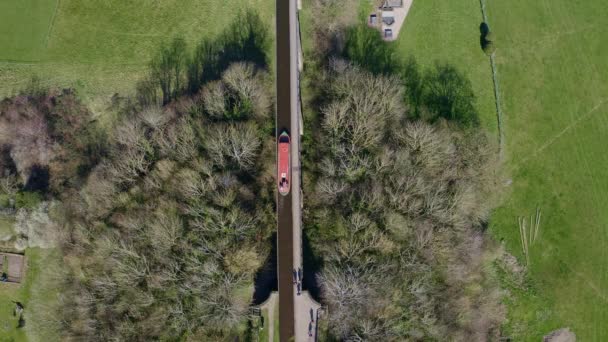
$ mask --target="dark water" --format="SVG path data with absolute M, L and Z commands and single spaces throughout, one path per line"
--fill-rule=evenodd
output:
M 320 270 L 322 266 L 322 262 L 321 258 L 315 256 L 312 249 L 309 241 L 306 234 L 302 234 L 303 238 L 302 245 L 303 253 L 304 275 L 302 283 L 303 289 L 309 291 L 310 295 L 318 302 L 321 303 L 320 299 L 321 293 L 320 288 L 318 284 L 316 276 Z
M 276 233 L 271 236 L 271 252 L 263 267 L 258 272 L 255 277 L 254 284 L 255 289 L 253 299 L 253 304 L 258 305 L 264 302 L 270 295 L 272 291 L 278 291 L 277 264 L 277 251 L 276 246 L 277 238 Z
M 44 192 L 48 190 L 49 184 L 49 179 L 50 177 L 48 167 L 36 165 L 34 165 L 31 169 L 29 177 L 25 185 L 24 190 L 29 191 L 37 191 Z

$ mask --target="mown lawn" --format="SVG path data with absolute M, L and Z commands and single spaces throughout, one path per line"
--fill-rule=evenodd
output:
M 532 213 L 537 205 L 542 209 L 541 233 L 538 243 L 531 247 L 531 262 L 530 273 L 537 292 L 520 293 L 511 305 L 509 328 L 516 340 L 538 340 L 545 332 L 569 325 L 581 341 L 608 341 L 608 157 L 605 152 L 608 139 L 608 49 L 606 45 L 608 8 L 602 0 L 578 1 L 537 1 L 513 0 L 508 2 L 488 1 L 489 20 L 499 42 L 497 56 L 505 114 L 505 131 L 508 160 L 507 166 L 513 180 L 512 193 L 508 200 L 495 214 L 491 222 L 491 230 L 499 239 L 503 239 L 514 254 L 522 257 L 516 216 Z
M 99 0 L 80 1 L 76 0 L 61 0 L 56 7 L 57 1 L 25 0 L 1 0 L 0 5 L 0 96 L 9 95 L 24 87 L 33 74 L 39 76 L 44 84 L 78 89 L 81 94 L 91 100 L 108 97 L 117 92 L 124 94 L 132 93 L 134 84 L 144 73 L 151 56 L 161 44 L 176 36 L 182 37 L 193 46 L 203 37 L 210 37 L 220 32 L 245 8 L 255 9 L 273 28 L 274 2 L 269 0 L 166 0 L 162 1 L 142 0 L 135 1 Z
M 49 31 L 58 2 L 57 0 L 2 0 L 0 3 L 0 61 L 29 62 L 39 61 L 42 57 L 47 40 Z

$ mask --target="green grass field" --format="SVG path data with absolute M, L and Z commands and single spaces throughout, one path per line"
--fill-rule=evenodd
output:
M 1 0 L 0 5 L 0 45 L 0 61 L 27 62 L 39 61 L 44 52 L 53 18 L 57 5 L 57 0 Z
M 37 248 L 27 250 L 27 268 L 26 275 L 21 284 L 14 284 L 0 283 L 0 342 L 11 341 L 58 341 L 59 337 L 54 335 L 52 331 L 48 330 L 43 323 L 33 324 L 30 318 L 40 318 L 40 308 L 52 305 L 58 293 L 55 288 L 46 286 L 54 275 L 44 271 L 49 269 L 49 264 L 56 263 L 60 260 L 57 252 L 53 250 L 44 250 Z M 17 329 L 18 317 L 12 316 L 15 305 L 13 301 L 20 301 L 24 306 L 25 328 Z
M 277 342 L 279 341 L 280 335 L 280 313 L 278 307 L 276 307 L 274 313 L 274 336 L 273 340 Z
M 0 96 L 9 95 L 27 85 L 32 75 L 38 75 L 45 84 L 64 87 L 74 87 L 84 96 L 93 101 L 108 97 L 117 92 L 124 94 L 132 94 L 134 82 L 141 77 L 151 56 L 162 43 L 180 35 L 194 46 L 201 38 L 215 35 L 234 19 L 241 9 L 254 8 L 271 26 L 274 15 L 274 2 L 267 0 L 167 0 L 114 1 L 98 0 L 83 1 L 71 0 L 0 0 L 0 90 Z
M 22 300 L 23 296 L 19 285 L 11 284 L 0 284 L 0 341 L 4 342 L 7 341 L 27 341 L 24 330 L 17 329 L 18 318 L 13 316 L 13 310 L 15 305 L 12 301 Z
M 608 48 L 604 43 L 608 30 L 605 24 L 608 11 L 604 1 L 594 0 L 584 2 L 560 0 L 535 2 L 520 0 L 506 2 L 488 1 L 489 21 L 500 42 L 497 57 L 505 115 L 505 131 L 509 170 L 513 179 L 512 194 L 505 205 L 495 213 L 490 228 L 516 255 L 521 256 L 516 217 L 532 213 L 537 205 L 543 210 L 539 243 L 531 248 L 531 275 L 538 291 L 538 295 L 522 294 L 512 306 L 510 328 L 530 340 L 538 340 L 542 333 L 564 326 L 570 326 L 581 341 L 608 341 L 608 157 L 604 151 L 608 141 Z
M 418 1 L 414 0 L 400 34 L 396 42 L 398 54 L 405 59 L 413 55 L 421 66 L 430 67 L 436 62 L 453 64 L 471 80 L 474 91 L 477 97 L 476 105 L 484 128 L 493 133 L 497 132 L 496 115 L 490 64 L 488 57 L 481 51 L 479 26 L 482 22 L 479 2 L 475 0 L 453 1 L 446 1 L 430 0 Z

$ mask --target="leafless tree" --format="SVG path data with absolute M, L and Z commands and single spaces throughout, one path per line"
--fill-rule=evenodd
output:
M 220 81 L 216 81 L 208 84 L 203 88 L 201 97 L 203 102 L 204 109 L 212 118 L 217 119 L 221 119 L 225 114 L 227 110 L 227 92 L 224 83 Z
M 329 307 L 330 331 L 336 339 L 355 341 L 391 341 L 431 339 L 444 340 L 472 340 L 487 336 L 494 336 L 504 316 L 496 280 L 491 280 L 490 272 L 479 265 L 493 247 L 485 243 L 479 229 L 493 204 L 496 170 L 491 151 L 483 134 L 474 134 L 443 120 L 432 123 L 408 119 L 400 82 L 390 77 L 371 75 L 341 60 L 333 60 L 325 79 L 327 86 L 322 93 L 326 103 L 321 108 L 321 131 L 316 133 L 323 142 L 323 153 L 311 156 L 318 170 L 309 217 L 327 238 L 315 236 L 315 248 L 323 252 L 325 264 L 319 278 L 324 300 Z M 469 292 L 462 290 L 481 281 L 488 292 Z M 400 298 L 388 304 L 386 298 Z
M 254 166 L 258 151 L 261 144 L 257 134 L 255 125 L 251 124 L 236 123 L 211 126 L 209 130 L 205 144 L 205 146 L 213 161 L 221 167 L 225 167 L 232 163 L 243 169 L 249 169 Z
M 6 176 L 0 178 L 0 193 L 6 194 L 7 195 L 11 197 L 15 195 L 18 191 L 20 187 L 20 183 L 16 176 L 16 175 L 11 174 L 7 174 Z
M 233 63 L 224 73 L 222 76 L 223 83 L 242 100 L 249 101 L 253 108 L 253 112 L 257 117 L 262 118 L 267 115 L 270 104 L 269 96 L 264 85 L 264 81 L 261 76 L 257 74 L 252 63 Z

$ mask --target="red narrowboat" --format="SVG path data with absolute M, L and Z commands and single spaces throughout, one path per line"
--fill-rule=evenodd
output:
M 286 130 L 283 130 L 279 137 L 278 146 L 278 188 L 281 195 L 285 196 L 289 193 L 290 189 L 290 137 Z

